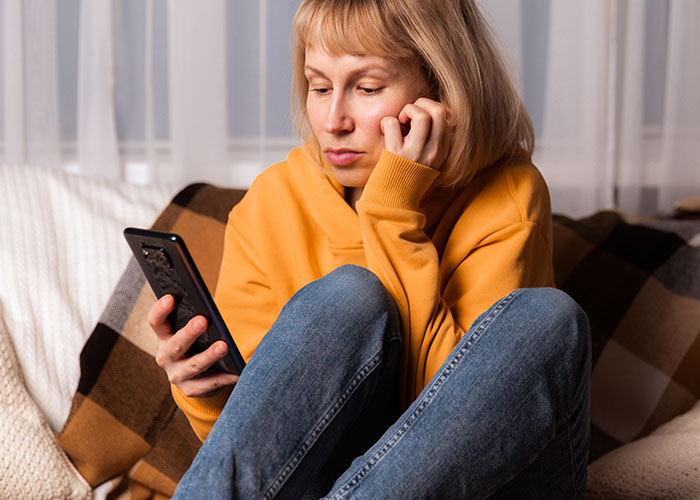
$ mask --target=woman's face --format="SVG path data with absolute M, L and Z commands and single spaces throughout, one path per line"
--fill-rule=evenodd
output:
M 427 83 L 417 61 L 411 60 L 396 64 L 385 58 L 377 56 L 333 55 L 313 46 L 306 46 L 305 75 L 309 84 L 306 108 L 311 126 L 326 160 L 339 183 L 347 187 L 361 187 L 365 185 L 384 147 L 384 138 L 380 124 L 382 118 L 388 116 L 397 117 L 405 105 L 413 102 L 427 93 Z

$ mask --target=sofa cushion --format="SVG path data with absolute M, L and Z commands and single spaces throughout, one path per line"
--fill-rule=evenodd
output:
M 5 499 L 36 498 L 48 499 L 85 500 L 92 498 L 91 488 L 74 467 L 56 443 L 53 433 L 45 417 L 31 398 L 24 385 L 24 381 L 8 330 L 0 308 L 0 392 L 0 465 L 0 498 Z
M 560 215 L 554 215 L 554 263 L 557 286 L 571 295 L 588 314 L 591 325 L 593 360 L 591 383 L 592 460 L 621 445 L 647 435 L 662 424 L 689 410 L 700 397 L 700 221 L 655 220 L 633 221 L 616 212 L 605 211 L 577 221 Z
M 700 475 L 698 471 L 700 463 L 700 448 L 697 444 L 700 433 L 700 403 L 697 403 L 691 410 L 663 425 L 647 436 L 617 448 L 589 465 L 586 495 L 587 500 L 640 500 L 697 498 L 700 487 Z

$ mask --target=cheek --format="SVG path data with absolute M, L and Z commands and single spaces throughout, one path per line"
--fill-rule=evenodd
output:
M 318 107 L 311 104 L 307 101 L 306 109 L 306 113 L 308 118 L 309 123 L 315 132 L 319 127 L 321 122 L 321 115 L 319 111 Z
M 397 117 L 404 106 L 404 104 L 386 103 L 379 106 L 371 106 L 364 110 L 361 115 L 363 121 L 368 129 L 374 130 L 377 134 L 381 134 L 381 120 L 385 117 L 389 116 L 393 117 Z

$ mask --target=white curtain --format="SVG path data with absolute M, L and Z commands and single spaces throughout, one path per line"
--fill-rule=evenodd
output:
M 203 176 L 208 179 L 218 178 L 217 172 L 224 171 L 227 165 L 227 144 L 225 70 L 225 7 L 223 0 L 208 0 L 206 8 L 202 8 L 202 2 L 197 0 L 187 0 L 169 11 L 169 22 L 170 112 L 172 116 L 170 133 L 173 162 L 181 170 L 201 169 Z
M 83 173 L 117 180 L 121 178 L 116 121 L 116 113 L 114 96 L 115 84 L 114 41 L 113 22 L 111 0 L 91 0 L 81 5 L 80 18 L 77 95 L 79 96 L 78 107 L 77 160 Z
M 49 164 L 82 174 L 117 180 L 178 183 L 204 181 L 245 187 L 265 166 L 284 159 L 287 151 L 298 143 L 289 114 L 289 83 L 291 75 L 287 42 L 291 19 L 298 2 L 284 0 L 268 11 L 267 0 L 252 2 L 177 0 L 0 0 L 0 163 Z
M 35 162 L 55 165 L 60 159 L 58 92 L 56 45 L 56 4 L 39 0 L 3 0 L 0 22 L 0 40 L 2 60 L 0 67 L 0 130 L 5 162 L 13 163 Z
M 614 84 L 614 66 L 609 57 L 615 43 L 611 28 L 611 2 L 604 0 L 588 0 L 584 2 L 551 2 L 550 23 L 545 90 L 544 115 L 537 160 L 552 189 L 553 205 L 569 213 L 593 212 L 597 207 L 611 207 L 613 203 L 612 182 L 614 163 L 610 143 L 614 101 L 610 93 L 610 86 Z
M 188 182 L 197 180 L 244 186 L 264 167 L 281 159 L 296 142 L 289 112 L 289 25 L 298 0 L 235 2 L 231 0 L 0 0 L 0 163 L 52 164 L 90 175 L 141 182 Z M 555 211 L 579 216 L 607 207 L 637 213 L 667 213 L 679 198 L 700 195 L 700 13 L 698 0 L 587 0 L 581 3 L 552 0 L 479 0 L 511 57 L 521 92 L 535 123 L 538 143 L 535 160 L 550 185 Z
M 679 199 L 700 195 L 700 75 L 700 2 L 693 0 L 589 0 L 583 2 L 565 2 L 557 0 L 481 0 L 481 5 L 518 66 L 525 89 L 525 102 L 533 116 L 538 134 L 535 160 L 549 183 L 555 211 L 576 215 L 584 215 L 600 209 L 615 208 L 633 213 L 668 214 Z M 517 20 L 508 14 L 516 10 L 522 14 Z M 506 36 L 521 29 L 521 37 Z
M 669 30 L 669 46 L 666 77 L 666 88 L 668 94 L 664 116 L 663 144 L 659 184 L 663 187 L 660 199 L 661 207 L 668 207 L 677 199 L 687 196 L 698 195 L 700 180 L 700 29 L 700 3 L 696 0 L 677 0 L 671 4 Z

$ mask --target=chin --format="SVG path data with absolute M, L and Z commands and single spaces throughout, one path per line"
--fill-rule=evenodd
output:
M 344 187 L 364 187 L 366 184 L 371 173 L 371 171 L 349 171 L 345 168 L 333 166 L 332 169 L 334 175 L 337 181 Z

